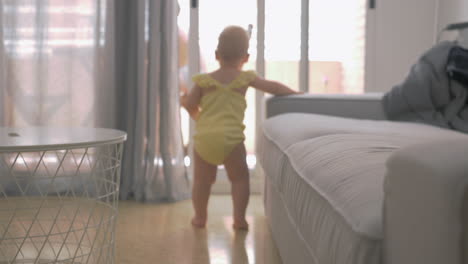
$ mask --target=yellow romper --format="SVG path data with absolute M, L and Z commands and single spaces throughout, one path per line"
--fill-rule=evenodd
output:
M 244 131 L 245 125 L 243 124 L 244 114 L 246 107 L 246 101 L 244 96 L 235 90 L 247 86 L 255 79 L 256 75 L 254 71 L 243 71 L 233 81 L 228 84 L 223 84 L 216 80 L 207 74 L 200 74 L 193 77 L 193 82 L 203 89 L 213 87 L 216 89 L 209 92 L 201 98 L 200 106 L 201 110 L 196 123 L 194 139 L 194 148 L 201 158 L 214 165 L 220 165 L 239 143 L 241 143 L 245 140 Z

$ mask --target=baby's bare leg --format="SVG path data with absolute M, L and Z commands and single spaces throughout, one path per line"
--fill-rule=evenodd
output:
M 246 150 L 243 142 L 237 146 L 235 148 L 226 160 L 225 159 L 224 165 L 228 174 L 229 179 L 231 182 L 231 192 L 233 201 L 234 215 L 234 225 L 233 225 L 235 229 L 248 229 L 248 224 L 245 219 L 246 209 L 248 204 L 250 192 L 249 173 L 248 167 L 246 161 Z
M 204 227 L 206 223 L 207 219 L 207 210 L 208 202 L 212 184 L 215 182 L 217 166 L 211 164 L 202 159 L 194 150 L 194 177 L 192 189 L 192 202 L 195 213 L 195 215 L 192 221 L 192 225 L 196 227 Z

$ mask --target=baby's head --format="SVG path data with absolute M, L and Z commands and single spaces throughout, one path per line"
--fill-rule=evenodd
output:
M 218 40 L 218 44 L 216 52 L 216 57 L 218 61 L 222 64 L 230 65 L 235 66 L 240 66 L 247 61 L 249 56 L 248 52 L 249 44 L 249 37 L 247 31 L 241 27 L 235 26 L 229 26 L 224 29 L 220 35 Z

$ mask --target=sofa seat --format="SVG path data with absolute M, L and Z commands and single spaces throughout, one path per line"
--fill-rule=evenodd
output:
M 443 137 L 452 138 L 465 135 L 451 131 L 421 124 L 343 118 L 319 115 L 296 113 L 276 116 L 267 120 L 263 127 L 263 134 L 259 141 L 260 145 L 259 157 L 269 183 L 279 195 L 291 225 L 306 245 L 308 253 L 315 259 L 314 263 L 344 264 L 381 263 L 381 252 L 383 233 L 382 227 L 383 185 L 386 169 L 385 164 L 391 154 L 400 148 Z

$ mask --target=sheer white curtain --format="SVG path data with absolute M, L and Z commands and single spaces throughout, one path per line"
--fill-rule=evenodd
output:
M 115 108 L 115 100 L 106 100 L 113 97 L 114 90 L 112 76 L 114 71 L 112 62 L 113 58 L 112 23 L 109 19 L 112 15 L 113 1 L 78 0 L 2 0 L 2 72 L 3 125 L 16 126 L 46 125 L 77 126 L 98 126 L 111 127 L 115 126 L 115 118 L 108 110 Z
M 177 50 L 176 27 L 176 5 L 175 1 L 154 0 L 0 0 L 0 40 L 0 125 L 9 126 L 84 126 L 118 128 L 126 131 L 129 135 L 123 162 L 121 197 L 125 199 L 133 198 L 143 201 L 177 200 L 187 198 L 189 194 L 188 182 L 183 161 L 179 116 L 177 85 Z

